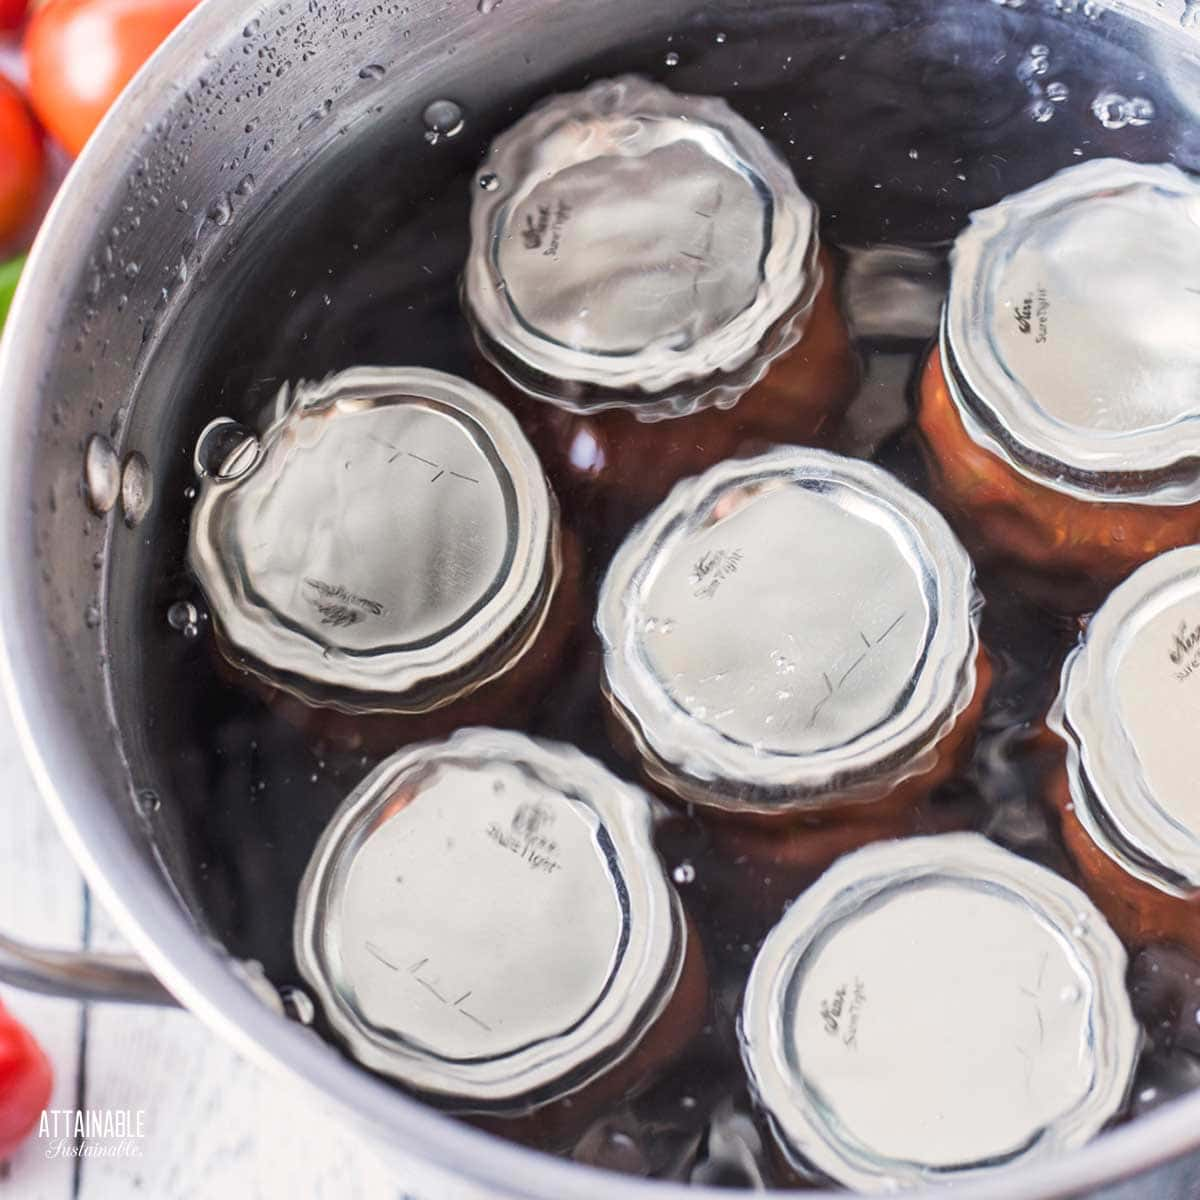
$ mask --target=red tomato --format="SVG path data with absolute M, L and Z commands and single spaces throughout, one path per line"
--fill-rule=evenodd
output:
M 71 154 L 78 154 L 108 108 L 143 63 L 199 0 L 49 0 L 34 11 L 25 35 L 24 47 L 32 105 L 44 126 Z
M 44 155 L 41 137 L 20 91 L 4 77 L 0 75 L 0 243 L 7 241 L 22 229 L 34 215 L 40 198 L 44 167 Z
M 52 1087 L 52 1069 L 43 1051 L 28 1031 L 0 1005 L 0 1162 L 4 1161 L 33 1130 L 50 1099 Z
M 18 29 L 24 20 L 28 6 L 28 0 L 0 0 L 0 30 L 9 31 Z

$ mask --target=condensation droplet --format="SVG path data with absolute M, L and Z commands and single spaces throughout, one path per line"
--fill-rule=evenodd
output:
M 669 51 L 665 56 L 664 61 L 665 65 L 670 68 L 676 67 L 681 62 L 680 55 L 675 51 Z
M 1047 84 L 1045 90 L 1046 98 L 1053 103 L 1058 104 L 1066 101 L 1069 96 L 1069 90 L 1066 84 L 1056 81 Z
M 719 45 L 725 44 L 727 40 L 727 35 L 723 32 L 718 32 L 715 36 L 715 42 Z
M 225 193 L 211 202 L 206 214 L 209 219 L 219 226 L 226 226 L 232 218 L 232 206 L 229 194 Z
M 153 477 L 149 464 L 143 455 L 136 451 L 129 454 L 124 461 L 121 477 L 121 501 L 125 524 L 131 528 L 136 527 L 145 517 L 153 504 Z
M 84 614 L 84 621 L 87 628 L 91 629 L 95 629 L 101 624 L 101 610 L 98 602 L 94 601 L 87 605 Z
M 385 73 L 385 67 L 379 64 L 369 64 L 362 67 L 359 72 L 359 78 L 365 80 L 377 80 L 383 77 Z
M 304 1025 L 309 1027 L 314 1022 L 316 1013 L 314 1003 L 310 996 L 301 988 L 290 986 L 284 986 L 279 989 L 279 995 L 286 1015 Z
M 194 472 L 199 478 L 210 477 L 222 480 L 237 479 L 253 466 L 258 456 L 258 439 L 252 431 L 229 417 L 219 417 L 208 424 L 198 437 L 193 459 Z
M 252 18 L 246 25 L 243 30 L 243 36 L 248 39 L 253 37 L 260 30 L 260 20 L 257 18 Z
M 167 621 L 171 629 L 181 633 L 186 637 L 193 638 L 198 635 L 199 614 L 194 604 L 186 601 L 179 601 L 172 604 L 167 610 Z
M 695 866 L 690 861 L 684 861 L 674 868 L 672 875 L 675 882 L 680 885 L 685 885 L 694 882 L 696 875 Z
M 477 11 L 482 15 L 488 15 L 495 11 L 500 5 L 503 0 L 478 0 L 477 7 Z
M 108 438 L 101 434 L 94 434 L 87 441 L 84 458 L 84 478 L 86 498 L 89 506 L 97 515 L 104 515 L 111 511 L 117 501 L 120 491 L 120 465 L 118 457 Z
M 458 135 L 463 129 L 465 122 L 463 111 L 457 103 L 448 99 L 439 99 L 430 103 L 423 112 L 423 120 L 426 127 L 425 138 L 431 145 L 435 145 L 443 138 L 450 139 Z
M 500 184 L 498 176 L 493 172 L 487 172 L 479 176 L 478 183 L 481 190 L 488 192 L 494 192 L 499 188 Z
M 252 194 L 256 185 L 254 174 L 246 174 L 239 182 L 234 190 L 236 195 L 242 197 L 246 197 Z
M 1052 119 L 1055 113 L 1054 105 L 1047 99 L 1042 98 L 1032 102 L 1029 109 L 1030 114 L 1034 121 L 1040 123 L 1044 123 Z

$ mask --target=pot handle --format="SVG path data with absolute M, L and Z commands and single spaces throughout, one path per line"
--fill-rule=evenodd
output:
M 174 1006 L 179 1003 L 135 955 L 84 951 L 68 951 L 30 946 L 0 933 L 0 981 L 21 989 L 57 997 L 86 1001 L 96 1000 Z

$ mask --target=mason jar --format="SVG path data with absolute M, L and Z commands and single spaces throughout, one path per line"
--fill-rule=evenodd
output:
M 295 923 L 295 959 L 332 1034 L 359 1062 L 447 1110 L 468 1115 L 498 1131 L 552 1146 L 577 1134 L 609 1103 L 644 1086 L 685 1050 L 706 1019 L 708 992 L 702 949 L 653 846 L 654 802 L 574 748 L 504 731 L 471 728 L 442 741 L 409 747 L 384 761 L 348 796 L 321 836 L 300 886 Z
M 1144 165 L 1109 158 L 1076 165 L 975 215 L 955 244 L 939 343 L 927 362 L 920 384 L 919 423 L 936 491 L 974 550 L 1016 570 L 1033 590 L 1056 606 L 1090 607 L 1134 568 L 1162 551 L 1200 539 L 1200 414 L 1196 402 L 1200 347 L 1193 333 L 1200 310 L 1200 245 L 1200 182 L 1171 165 Z
M 623 77 L 546 100 L 495 141 L 475 178 L 471 215 L 471 246 L 463 278 L 463 303 L 484 359 L 545 459 L 557 489 L 583 509 L 638 513 L 662 499 L 673 483 L 754 444 L 818 441 L 829 434 L 857 383 L 857 366 L 837 300 L 833 260 L 819 245 L 816 207 L 799 189 L 789 168 L 756 129 L 718 98 L 679 95 L 639 77 Z
M 1090 620 L 1078 646 L 1064 663 L 1059 693 L 1047 720 L 1066 752 L 1050 779 L 1049 798 L 1059 816 L 1065 843 L 1093 899 L 1130 946 L 1163 941 L 1177 943 L 1200 955 L 1200 815 L 1192 753 L 1200 718 L 1200 547 L 1187 547 L 1165 553 L 1137 570 L 1115 590 Z
M 581 619 L 580 554 L 576 540 L 560 526 L 558 508 L 534 451 L 505 407 L 472 383 L 440 372 L 414 368 L 357 368 L 282 392 L 272 421 L 260 438 L 226 420 L 212 423 L 197 449 L 198 493 L 192 515 L 187 561 L 207 600 L 226 674 L 246 684 L 302 729 L 340 744 L 394 747 L 471 722 L 515 723 L 527 715 L 556 673 Z
M 832 1181 L 864 1194 L 964 1180 L 1055 1157 L 1087 1142 L 1122 1108 L 1131 1082 L 1141 1037 L 1125 987 L 1126 955 L 1118 939 L 1083 892 L 1060 876 L 972 834 L 957 833 L 870 846 L 839 861 L 793 904 L 762 945 L 746 986 L 739 1033 L 751 1089 L 783 1164 L 801 1179 Z
M 603 650 L 603 687 L 612 712 L 615 739 L 656 791 L 714 816 L 713 839 L 726 856 L 755 863 L 786 899 L 841 852 L 879 836 L 894 836 L 924 828 L 918 805 L 960 768 L 971 749 L 992 672 L 977 633 L 981 606 L 970 559 L 934 507 L 877 466 L 812 448 L 789 447 L 723 463 L 680 485 L 619 547 L 601 587 L 596 623 Z

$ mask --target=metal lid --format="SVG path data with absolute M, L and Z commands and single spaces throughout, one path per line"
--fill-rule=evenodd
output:
M 975 689 L 979 605 L 969 559 L 943 519 L 927 502 L 872 464 L 812 449 L 780 448 L 753 458 L 730 460 L 676 486 L 666 501 L 633 532 L 615 556 L 600 592 L 597 626 L 604 648 L 605 684 L 616 712 L 635 737 L 651 775 L 682 798 L 733 810 L 817 809 L 852 798 L 871 799 L 930 765 L 934 744 L 971 700 Z
M 1089 623 L 1085 635 L 1064 664 L 1059 694 L 1047 720 L 1067 744 L 1067 767 L 1075 814 L 1098 846 L 1134 876 L 1172 895 L 1191 896 L 1200 890 L 1200 798 L 1196 786 L 1194 747 L 1200 720 L 1200 547 L 1188 547 L 1165 553 L 1142 566 L 1113 591 Z
M 788 167 L 756 130 L 720 99 L 680 95 L 630 75 L 548 100 L 496 140 L 476 177 L 471 216 L 472 243 L 464 278 L 464 300 L 485 354 L 523 390 L 577 412 L 627 406 L 646 419 L 680 415 L 713 405 L 727 406 L 764 374 L 769 361 L 798 340 L 820 282 L 813 204 L 799 191 Z
M 1088 499 L 1134 499 L 1145 503 L 1178 504 L 1200 500 L 1200 406 L 1200 344 L 1193 333 L 1200 316 L 1200 181 L 1169 165 L 1143 165 L 1110 158 L 1079 164 L 974 216 L 955 244 L 943 333 L 943 360 L 970 435 L 1027 476 L 1046 486 Z
M 957 834 L 876 844 L 842 859 L 795 901 L 764 943 L 750 975 L 741 1018 L 742 1055 L 751 1084 L 787 1154 L 849 1187 L 873 1193 L 984 1173 L 1060 1153 L 1088 1141 L 1120 1107 L 1132 1075 L 1140 1036 L 1124 986 L 1125 952 L 1104 919 L 1080 890 L 1049 870 L 996 847 L 977 834 Z
M 481 389 L 448 374 L 415 368 L 357 368 L 296 388 L 254 450 L 236 449 L 221 472 L 204 476 L 192 517 L 188 562 L 208 598 L 224 640 L 261 675 L 306 700 L 348 712 L 419 711 L 437 706 L 503 671 L 520 656 L 540 627 L 558 576 L 557 510 L 534 452 L 507 410 Z
M 652 803 L 643 791 L 619 780 L 574 748 L 489 729 L 471 729 L 440 743 L 413 746 L 384 761 L 349 796 L 322 835 L 301 884 L 295 927 L 296 959 L 334 1029 L 361 1063 L 436 1097 L 452 1109 L 495 1111 L 527 1109 L 577 1089 L 627 1055 L 674 992 L 688 937 L 677 897 L 666 879 L 652 842 Z

